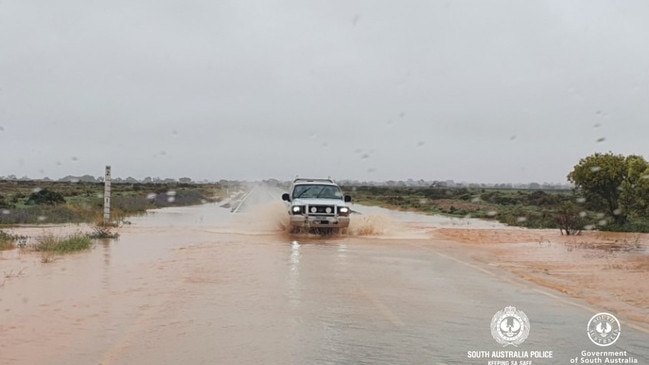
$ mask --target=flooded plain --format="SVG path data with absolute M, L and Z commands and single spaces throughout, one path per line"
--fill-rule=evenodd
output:
M 59 257 L 44 264 L 39 254 L 18 249 L 0 253 L 0 364 L 377 364 L 483 364 L 504 358 L 474 358 L 468 354 L 477 350 L 500 351 L 504 347 L 493 338 L 490 324 L 495 313 L 511 305 L 527 314 L 532 328 L 525 343 L 504 350 L 553 352 L 551 357 L 530 359 L 532 364 L 566 364 L 583 351 L 602 350 L 586 337 L 586 324 L 595 313 L 606 311 L 615 314 L 622 322 L 622 336 L 608 351 L 622 351 L 642 364 L 649 364 L 648 281 L 647 241 L 645 236 L 604 236 L 591 231 L 575 238 L 560 236 L 558 232 L 508 228 L 492 222 L 435 217 L 356 205 L 349 234 L 335 237 L 291 236 L 284 229 L 286 216 L 282 203 L 266 203 L 271 195 L 265 192 L 237 214 L 215 204 L 153 211 L 121 228 L 119 240 L 98 241 L 92 251 Z M 53 231 L 57 234 L 89 229 L 83 226 L 18 228 L 11 232 L 33 236 Z

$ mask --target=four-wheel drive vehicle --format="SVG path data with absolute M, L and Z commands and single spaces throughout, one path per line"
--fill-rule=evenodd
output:
M 293 181 L 288 193 L 282 194 L 282 199 L 287 202 L 291 232 L 307 231 L 330 232 L 344 230 L 349 226 L 351 209 L 346 204 L 351 201 L 351 197 L 343 194 L 339 186 L 332 179 L 320 179 L 298 178 Z

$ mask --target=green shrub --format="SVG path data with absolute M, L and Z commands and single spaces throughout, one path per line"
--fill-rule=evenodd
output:
M 31 194 L 27 200 L 26 204 L 31 205 L 54 205 L 63 203 L 63 205 L 66 201 L 63 195 L 57 192 L 52 191 L 47 189 L 42 189 Z

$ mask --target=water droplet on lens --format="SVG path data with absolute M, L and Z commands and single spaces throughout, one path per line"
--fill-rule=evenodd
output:
M 601 226 L 604 226 L 608 224 L 607 220 L 603 219 L 604 220 L 601 220 L 597 223 Z
M 363 159 L 364 159 L 364 160 L 369 158 L 369 156 L 366 152 L 366 154 L 364 154 L 360 157 Z
M 9 215 L 11 212 L 9 210 L 5 209 L 3 209 L 2 212 L 3 215 Z
M 527 220 L 527 218 L 525 217 L 518 217 L 517 220 L 517 222 L 522 223 L 522 222 L 526 222 Z
M 606 215 L 603 213 L 599 213 L 595 216 L 599 219 L 600 219 L 604 217 Z
M 516 135 L 512 135 L 510 138 L 510 141 L 514 141 L 517 137 Z
M 591 230 L 595 229 L 595 226 L 594 225 L 587 225 L 583 228 L 587 230 Z
M 176 195 L 176 191 L 171 190 L 166 193 L 168 196 L 174 196 Z
M 37 220 L 38 218 L 38 222 L 39 221 L 41 222 L 47 220 L 47 217 L 45 216 L 38 216 Z
M 613 212 L 614 215 L 620 215 L 622 212 L 622 210 L 620 209 L 615 209 Z
M 169 203 L 173 203 L 175 201 L 175 197 L 173 196 L 169 196 L 167 199 L 167 200 Z
M 597 172 L 601 170 L 601 167 L 599 166 L 595 166 L 591 168 L 592 173 L 593 172 Z
M 32 189 L 33 193 L 37 193 L 41 191 L 42 189 L 39 187 L 34 188 L 33 191 Z
M 150 200 L 154 200 L 157 196 L 157 194 L 153 193 L 151 193 L 147 195 L 147 199 Z
M 497 211 L 490 211 L 486 213 L 488 214 L 487 215 L 491 217 L 496 216 L 498 214 Z
M 74 156 L 70 158 L 72 159 L 71 160 L 76 162 L 77 161 L 79 160 L 78 157 Z
M 583 211 L 579 213 L 579 216 L 583 218 L 587 216 L 587 213 Z
M 576 202 L 579 203 L 584 203 L 586 202 L 586 198 L 582 197 L 580 197 L 576 199 Z
M 418 147 L 421 147 L 425 145 L 425 142 L 423 141 L 419 141 L 417 144 Z
M 604 137 L 599 138 L 597 139 L 597 143 L 600 143 L 605 141 L 607 139 Z

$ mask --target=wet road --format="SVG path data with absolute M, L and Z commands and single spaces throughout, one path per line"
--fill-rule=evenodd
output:
M 292 237 L 277 228 L 285 213 L 281 205 L 265 206 L 249 205 L 240 215 L 215 205 L 161 210 L 136 220 L 122 230 L 120 240 L 98 244 L 92 252 L 66 257 L 45 265 L 34 254 L 4 255 L 0 261 L 4 272 L 17 273 L 0 288 L 0 364 L 475 364 L 516 359 L 511 357 L 477 357 L 479 351 L 527 351 L 530 364 L 568 364 L 585 351 L 624 351 L 641 364 L 649 364 L 649 333 L 622 323 L 622 337 L 611 347 L 597 347 L 586 336 L 586 325 L 593 314 L 606 308 L 591 308 L 558 293 L 546 291 L 488 265 L 473 262 L 465 249 L 452 242 L 429 239 L 428 230 L 445 223 L 421 215 L 389 213 L 399 228 L 369 236 L 350 236 L 324 239 L 306 236 Z M 524 311 L 532 324 L 528 339 L 518 346 L 503 347 L 493 339 L 490 326 L 493 315 L 508 305 Z M 552 358 L 531 358 L 532 351 L 552 351 Z

